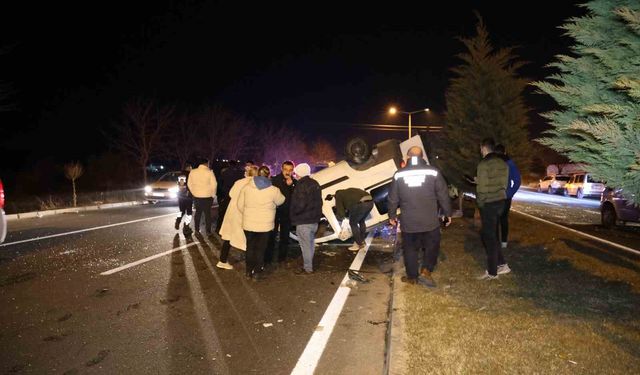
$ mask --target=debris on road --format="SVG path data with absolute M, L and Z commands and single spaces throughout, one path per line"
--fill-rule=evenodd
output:
M 268 327 L 272 327 L 274 325 L 271 323 L 263 323 L 263 327 L 268 328 Z

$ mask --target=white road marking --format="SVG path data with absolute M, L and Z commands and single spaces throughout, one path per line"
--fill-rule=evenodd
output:
M 334 296 L 309 341 L 291 374 L 294 375 L 304 375 L 313 374 L 322 355 L 333 330 L 351 290 L 346 284 L 349 279 L 347 271 L 344 277 Z M 359 270 L 363 262 L 371 243 L 373 232 L 367 236 L 366 242 L 366 246 L 358 252 L 349 269 L 355 270 Z
M 560 204 L 544 200 L 540 201 L 543 203 L 552 205 L 557 206 L 563 206 Z
M 124 222 L 112 224 L 101 226 L 78 230 L 62 233 L 39 237 L 18 241 L 8 243 L 0 244 L 0 247 L 4 247 L 18 244 L 41 240 L 58 237 L 81 233 L 118 226 L 130 224 L 144 221 L 148 221 L 169 216 L 176 216 L 176 213 L 172 213 L 163 215 L 140 219 Z
M 105 276 L 113 274 L 124 270 L 147 262 L 155 259 L 189 247 L 197 244 L 199 242 L 191 242 L 193 243 L 186 244 L 172 249 L 161 253 L 156 254 L 134 262 L 126 264 L 122 266 L 100 273 L 100 275 Z
M 593 211 L 591 210 L 583 209 L 584 212 L 590 213 L 598 215 L 600 215 L 600 212 Z
M 640 255 L 640 251 L 635 249 L 630 248 L 598 237 L 558 224 L 535 216 L 519 211 L 512 208 L 511 210 L 517 213 L 542 222 L 555 226 L 591 239 L 598 241 L 625 251 Z

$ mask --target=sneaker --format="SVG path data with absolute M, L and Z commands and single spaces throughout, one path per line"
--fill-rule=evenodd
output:
M 507 274 L 511 272 L 511 270 L 507 263 L 500 265 L 497 268 L 497 273 L 498 275 L 503 274 Z
M 294 271 L 294 274 L 299 275 L 309 275 L 313 274 L 313 271 L 308 271 L 303 268 L 299 268 Z
M 493 280 L 498 279 L 498 276 L 496 275 L 491 275 L 487 272 L 489 271 L 485 271 L 485 272 L 482 276 L 478 277 L 478 280 Z
M 419 283 L 428 287 L 436 287 L 436 284 L 429 270 L 425 268 L 422 268 L 420 272 L 420 276 L 418 277 L 418 281 Z
M 501 246 L 504 250 L 505 249 L 507 248 L 507 244 L 509 243 L 505 242 L 501 242 Z
M 229 270 L 235 268 L 232 265 L 227 262 L 223 262 L 219 261 L 216 265 L 218 268 L 227 269 Z
M 402 276 L 401 279 L 402 282 L 410 284 L 415 284 L 417 283 L 417 279 L 415 278 L 409 278 L 406 276 Z
M 175 224 L 175 229 L 178 230 L 180 226 L 182 219 L 181 217 L 180 217 L 176 219 Z
M 361 247 L 361 246 L 356 243 L 353 244 L 353 245 L 348 248 L 348 250 L 353 251 L 359 251 Z

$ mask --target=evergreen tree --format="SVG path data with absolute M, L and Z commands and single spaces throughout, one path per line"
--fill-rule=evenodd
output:
M 469 187 L 462 176 L 466 174 L 474 177 L 477 165 L 481 158 L 479 146 L 483 138 L 493 137 L 497 143 L 502 143 L 523 174 L 528 170 L 530 162 L 530 145 L 528 139 L 528 110 L 523 99 L 523 93 L 528 83 L 517 75 L 517 71 L 524 63 L 517 61 L 512 48 L 495 50 L 489 41 L 488 32 L 482 20 L 478 15 L 477 35 L 471 38 L 460 38 L 468 51 L 457 55 L 464 63 L 452 69 L 456 76 L 452 79 L 446 94 L 447 112 L 446 116 L 445 139 L 438 154 L 442 159 L 442 169 L 450 183 L 464 189 Z
M 562 109 L 545 114 L 554 128 L 540 142 L 567 156 L 573 162 L 587 164 L 589 170 L 595 177 L 604 181 L 608 186 L 622 188 L 625 196 L 636 203 L 640 203 L 640 3 L 636 0 L 595 0 L 583 5 L 590 13 L 583 17 L 572 19 L 562 27 L 576 42 L 571 48 L 572 56 L 559 55 L 553 65 L 559 72 L 550 76 L 547 82 L 536 82 L 535 86 L 552 97 Z

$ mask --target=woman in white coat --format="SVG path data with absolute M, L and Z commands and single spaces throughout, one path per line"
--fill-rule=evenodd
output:
M 230 198 L 230 203 L 223 219 L 222 225 L 220 229 L 220 235 L 223 239 L 220 260 L 217 264 L 217 268 L 228 269 L 233 269 L 232 265 L 228 263 L 228 257 L 231 246 L 239 250 L 246 251 L 246 239 L 242 224 L 242 215 L 238 209 L 237 204 L 238 198 L 243 188 L 251 181 L 254 176 L 257 176 L 258 166 L 250 166 L 246 168 L 245 178 L 236 181 L 230 190 L 229 194 Z
M 262 272 L 264 261 L 264 255 L 269 239 L 270 233 L 274 228 L 275 222 L 276 208 L 284 203 L 285 198 L 278 188 L 273 186 L 269 178 L 270 174 L 269 168 L 265 166 L 261 166 L 258 171 L 258 176 L 252 178 L 250 182 L 243 188 L 238 198 L 237 207 L 242 214 L 242 225 L 246 238 L 246 276 L 256 281 L 262 278 Z

